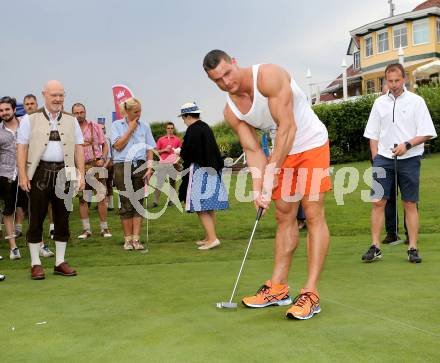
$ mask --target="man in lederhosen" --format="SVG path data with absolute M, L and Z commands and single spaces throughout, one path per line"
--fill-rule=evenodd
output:
M 44 279 L 45 275 L 39 256 L 39 243 L 42 239 L 43 225 L 49 202 L 52 204 L 54 224 L 54 237 L 56 248 L 56 257 L 54 273 L 66 276 L 75 276 L 76 272 L 64 259 L 67 242 L 69 238 L 69 212 L 66 205 L 72 202 L 59 197 L 65 194 L 64 185 L 57 184 L 58 173 L 69 171 L 67 178 L 78 178 L 79 191 L 84 189 L 84 156 L 82 148 L 83 138 L 78 122 L 75 117 L 62 111 L 64 100 L 64 86 L 58 81 L 53 80 L 47 83 L 42 92 L 45 102 L 45 106 L 30 115 L 25 115 L 20 124 L 17 137 L 17 158 L 20 187 L 28 193 L 29 199 L 29 229 L 27 235 L 31 258 L 31 278 L 37 280 Z M 78 170 L 72 173 L 75 166 Z

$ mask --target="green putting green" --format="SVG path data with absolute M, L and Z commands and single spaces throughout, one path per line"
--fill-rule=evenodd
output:
M 67 252 L 67 260 L 78 272 L 78 276 L 70 278 L 52 275 L 54 258 L 42 259 L 46 272 L 46 280 L 32 281 L 29 275 L 29 255 L 23 239 L 18 240 L 22 255 L 20 261 L 9 261 L 6 241 L 1 242 L 0 254 L 5 258 L 0 263 L 0 273 L 7 274 L 7 279 L 0 283 L 0 295 L 3 306 L 0 322 L 1 362 L 14 362 L 200 362 L 439 362 L 438 343 L 440 339 L 439 289 L 440 263 L 440 227 L 438 223 L 440 192 L 439 154 L 422 161 L 422 175 L 420 210 L 421 222 L 419 246 L 423 263 L 415 265 L 406 262 L 406 245 L 383 246 L 383 260 L 372 264 L 362 264 L 361 257 L 370 244 L 369 225 L 370 205 L 361 201 L 359 191 L 369 189 L 362 181 L 362 174 L 368 163 L 347 164 L 336 168 L 354 166 L 361 171 L 361 184 L 353 193 L 345 197 L 345 206 L 337 206 L 332 193 L 327 198 L 327 215 L 331 236 L 331 245 L 320 287 L 322 313 L 307 321 L 287 320 L 284 316 L 287 307 L 274 307 L 263 309 L 247 309 L 240 304 L 236 310 L 216 309 L 216 302 L 228 300 L 255 220 L 255 211 L 250 203 L 238 203 L 233 197 L 230 210 L 218 213 L 218 233 L 222 243 L 220 248 L 208 251 L 198 251 L 194 242 L 202 236 L 196 215 L 182 214 L 172 207 L 160 219 L 149 221 L 149 254 L 122 251 L 122 234 L 118 217 L 114 212 L 109 212 L 109 224 L 114 237 L 106 240 L 96 236 L 84 241 L 73 238 Z M 260 222 L 237 292 L 236 303 L 243 295 L 251 294 L 270 277 L 272 267 L 274 224 L 273 208 Z M 292 296 L 299 291 L 306 276 L 305 232 L 301 232 L 301 244 L 295 256 L 290 276 L 290 285 Z M 71 217 L 72 237 L 82 231 L 77 207 Z M 97 211 L 91 211 L 92 229 L 98 234 Z M 146 224 L 143 225 L 143 242 L 146 237 Z

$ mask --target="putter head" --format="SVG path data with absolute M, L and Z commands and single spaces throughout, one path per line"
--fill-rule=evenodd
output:
M 224 308 L 233 309 L 237 308 L 237 303 L 229 302 L 218 302 L 216 305 L 216 307 L 220 309 Z

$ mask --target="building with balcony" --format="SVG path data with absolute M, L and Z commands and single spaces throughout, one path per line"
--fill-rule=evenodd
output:
M 348 96 L 372 93 L 381 92 L 384 84 L 384 71 L 387 65 L 391 63 L 402 62 L 406 71 L 408 89 L 413 90 L 420 84 L 438 80 L 440 69 L 440 0 L 428 0 L 420 4 L 410 12 L 394 15 L 392 5 L 390 17 L 372 22 L 350 31 L 351 38 L 348 49 L 346 54 L 353 57 L 353 64 L 349 67 L 348 82 L 349 80 Z M 340 75 L 335 81 L 328 85 L 326 89 L 321 93 L 321 100 L 342 98 L 342 84 Z

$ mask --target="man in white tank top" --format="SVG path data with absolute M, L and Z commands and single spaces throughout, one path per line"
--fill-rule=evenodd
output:
M 264 307 L 272 305 L 290 305 L 292 301 L 288 288 L 288 276 L 293 254 L 299 242 L 299 235 L 296 217 L 300 200 L 305 210 L 309 234 L 308 239 L 308 278 L 303 288 L 285 315 L 290 318 L 309 319 L 322 310 L 319 303 L 318 283 L 328 249 L 329 235 L 324 212 L 324 196 L 331 188 L 329 173 L 329 147 L 327 130 L 310 107 L 304 94 L 285 70 L 273 64 L 256 65 L 248 68 L 240 68 L 236 60 L 221 50 L 213 50 L 205 56 L 203 66 L 208 76 L 219 88 L 227 93 L 227 104 L 224 110 L 225 120 L 236 133 L 246 154 L 247 162 L 253 177 L 254 202 L 257 209 L 261 207 L 268 210 L 271 199 L 275 202 L 277 224 L 278 224 L 275 240 L 274 267 L 272 277 L 257 291 L 256 295 L 244 298 L 243 303 L 249 307 Z M 274 126 L 277 130 L 273 152 L 268 161 L 260 146 L 255 129 L 270 129 Z

